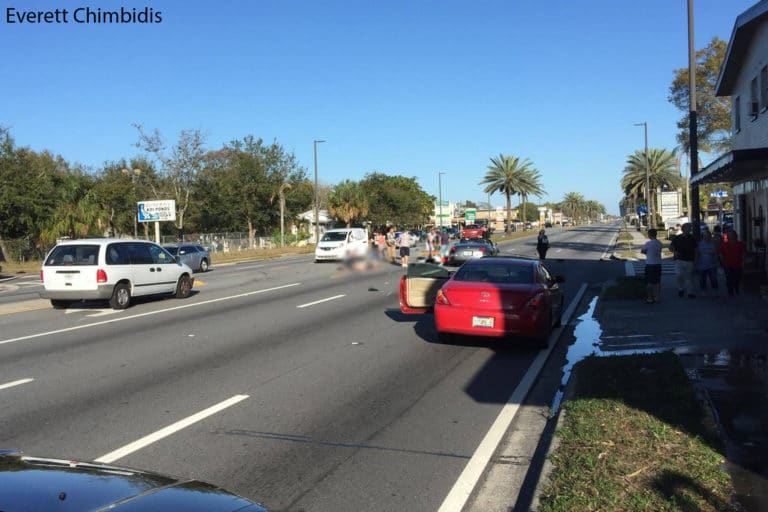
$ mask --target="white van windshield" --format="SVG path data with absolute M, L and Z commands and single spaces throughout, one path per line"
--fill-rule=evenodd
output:
M 332 242 L 345 241 L 347 237 L 348 232 L 327 232 L 322 236 L 321 241 L 328 241 Z

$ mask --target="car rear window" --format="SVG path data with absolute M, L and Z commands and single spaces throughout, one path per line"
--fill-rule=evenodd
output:
M 47 257 L 45 263 L 46 266 L 78 266 L 97 265 L 100 245 L 77 244 L 64 245 L 56 246 Z
M 477 282 L 484 282 L 502 284 L 530 284 L 533 280 L 533 270 L 531 266 L 527 265 L 511 264 L 507 265 L 501 264 L 488 265 L 478 264 L 474 264 L 468 265 L 466 264 L 458 269 L 454 277 L 454 281 Z

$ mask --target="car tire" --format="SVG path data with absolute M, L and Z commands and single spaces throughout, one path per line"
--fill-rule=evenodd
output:
M 200 271 L 204 273 L 208 271 L 209 269 L 209 263 L 207 259 L 203 258 L 200 263 Z
M 120 310 L 128 308 L 131 302 L 131 297 L 130 286 L 126 283 L 122 282 L 117 284 L 113 290 L 112 296 L 109 300 L 109 303 L 112 309 Z
M 55 309 L 67 309 L 71 304 L 71 302 L 67 300 L 63 300 L 51 299 L 50 302 L 54 310 Z
M 192 283 L 190 277 L 186 275 L 180 277 L 176 287 L 175 297 L 180 299 L 184 298 L 188 298 L 191 294 L 192 287 Z

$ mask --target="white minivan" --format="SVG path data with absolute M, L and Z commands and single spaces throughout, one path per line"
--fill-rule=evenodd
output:
M 368 234 L 366 229 L 362 228 L 339 228 L 325 231 L 320 239 L 315 251 L 315 262 L 334 260 L 343 260 L 348 258 L 361 257 L 365 256 L 368 251 Z
M 131 303 L 131 298 L 135 296 L 171 293 L 178 298 L 187 298 L 191 293 L 193 285 L 192 270 L 160 246 L 147 240 L 101 239 L 90 239 L 70 240 L 59 242 L 47 255 L 40 271 L 40 277 L 44 287 L 41 297 L 50 299 L 52 306 L 57 309 L 67 308 L 73 302 L 87 300 L 107 300 L 113 309 L 126 309 Z

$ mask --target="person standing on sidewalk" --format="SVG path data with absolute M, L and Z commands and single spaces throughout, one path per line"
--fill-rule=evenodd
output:
M 689 298 L 695 298 L 693 283 L 694 266 L 696 247 L 696 242 L 691 233 L 691 223 L 686 223 L 682 225 L 682 233 L 674 238 L 670 244 L 670 248 L 674 255 L 675 263 L 676 281 L 679 297 L 684 297 L 687 293 Z
M 646 284 L 646 298 L 645 302 L 649 304 L 656 302 L 660 302 L 660 290 L 662 254 L 663 245 L 657 238 L 657 230 L 652 228 L 648 230 L 649 240 L 645 243 L 640 252 L 646 256 L 645 274 Z
M 739 240 L 735 230 L 730 230 L 727 234 L 727 240 L 723 242 L 720 248 L 720 253 L 722 264 L 725 273 L 726 285 L 729 296 L 739 295 L 740 291 L 740 283 L 743 270 L 744 260 L 746 249 L 745 244 Z
M 712 236 L 708 230 L 702 233 L 702 239 L 698 242 L 696 252 L 696 270 L 699 275 L 699 282 L 702 295 L 706 295 L 707 291 L 707 282 L 708 280 L 715 296 L 718 297 L 718 282 L 717 278 L 718 256 L 716 247 Z
M 549 241 L 544 229 L 541 229 L 538 234 L 536 248 L 539 255 L 539 260 L 544 261 L 545 260 L 547 251 L 549 247 Z
M 433 227 L 427 232 L 426 239 L 426 249 L 428 253 L 427 259 L 432 261 L 436 237 L 435 228 Z
M 401 265 L 403 268 L 407 268 L 410 254 L 411 238 L 411 233 L 407 230 L 403 230 L 397 240 L 398 240 L 400 249 L 399 249 L 401 260 Z

